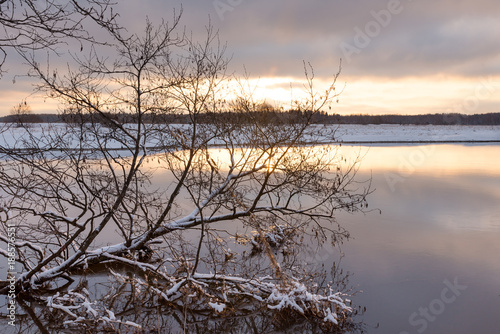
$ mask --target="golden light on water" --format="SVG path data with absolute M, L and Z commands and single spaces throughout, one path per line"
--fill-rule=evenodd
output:
M 449 144 L 407 145 L 396 146 L 392 145 L 366 146 L 344 145 L 340 146 L 324 145 L 302 148 L 295 148 L 295 150 L 304 150 L 308 159 L 314 159 L 323 158 L 331 163 L 332 171 L 338 166 L 344 168 L 358 163 L 360 172 L 367 173 L 395 173 L 400 176 L 405 177 L 415 174 L 422 174 L 434 176 L 445 175 L 462 175 L 473 174 L 495 176 L 500 176 L 500 145 L 484 145 L 480 144 L 470 145 Z M 231 162 L 229 150 L 221 148 L 208 149 L 209 159 L 223 171 L 227 171 Z M 236 163 L 241 165 L 252 154 L 249 149 L 236 149 L 234 153 L 234 159 Z M 142 166 L 149 168 L 165 167 L 161 156 L 148 158 Z M 265 165 L 264 170 L 269 171 L 274 167 L 275 159 L 267 154 L 263 154 L 258 165 Z M 251 168 L 256 161 L 249 159 L 244 169 Z
M 361 170 L 378 172 L 389 171 L 397 173 L 404 177 L 415 173 L 420 173 L 428 175 L 451 175 L 470 174 L 474 173 L 495 176 L 500 176 L 500 146 L 496 145 L 483 145 L 479 144 L 471 145 L 447 144 L 430 144 L 432 145 L 378 146 L 342 146 L 340 150 L 344 156 L 354 156 L 361 152 L 363 157 L 361 161 Z

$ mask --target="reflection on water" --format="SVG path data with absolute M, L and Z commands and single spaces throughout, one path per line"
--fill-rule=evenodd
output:
M 373 185 L 376 189 L 369 202 L 371 207 L 380 209 L 382 213 L 372 212 L 365 215 L 340 215 L 339 219 L 345 228 L 351 232 L 353 239 L 344 245 L 344 267 L 354 273 L 351 282 L 365 292 L 354 297 L 354 303 L 367 306 L 368 310 L 364 318 L 365 322 L 374 326 L 379 322 L 380 328 L 370 328 L 369 333 L 495 333 L 500 329 L 500 267 L 498 260 L 500 249 L 500 146 L 488 145 L 429 145 L 425 146 L 368 147 L 360 173 L 373 173 Z M 453 294 L 445 282 L 458 284 L 457 296 Z M 343 149 L 357 151 L 360 147 L 349 147 Z
M 495 176 L 500 176 L 500 149 L 498 145 L 477 144 L 461 145 L 454 144 L 424 145 L 418 145 L 393 146 L 386 145 L 370 146 L 341 146 L 340 152 L 347 156 L 351 156 L 360 152 L 363 156 L 363 169 L 369 169 L 379 173 L 394 172 L 403 176 L 407 176 L 416 173 L 431 176 L 471 174 L 485 174 Z
M 353 305 L 368 307 L 362 319 L 369 333 L 495 333 L 500 327 L 500 266 L 498 262 L 500 245 L 500 145 L 412 145 L 408 146 L 341 146 L 339 153 L 349 161 L 354 161 L 358 155 L 364 157 L 358 176 L 360 180 L 372 177 L 372 186 L 376 189 L 369 199 L 370 208 L 378 209 L 364 215 L 339 213 L 337 221 L 354 237 L 342 245 L 342 268 L 352 273 L 348 280 L 337 282 L 338 285 L 364 291 L 353 296 Z M 124 308 L 123 312 L 136 312 L 137 320 L 159 321 L 158 326 L 180 328 L 186 314 L 167 305 L 155 308 L 148 298 L 144 298 L 141 308 Z M 264 331 L 267 325 L 259 312 L 252 317 L 239 317 L 220 324 L 214 322 L 194 323 L 198 331 L 212 331 L 214 326 L 225 326 L 227 333 L 246 325 Z M 318 271 L 329 271 L 338 259 L 339 251 L 308 249 L 306 244 L 299 252 Z M 101 291 L 95 283 L 100 279 L 109 285 L 104 275 L 90 281 L 89 290 Z M 36 326 L 27 318 L 27 327 L 36 332 Z M 332 269 L 330 277 L 338 280 L 344 276 L 335 276 Z M 159 173 L 166 185 L 171 181 Z M 107 242 L 113 242 L 110 229 Z M 318 154 L 326 151 L 318 146 Z M 151 166 L 158 164 L 152 159 Z M 314 332 L 309 326 L 306 331 Z

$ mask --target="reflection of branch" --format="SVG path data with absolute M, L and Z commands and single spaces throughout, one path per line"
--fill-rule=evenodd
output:
M 17 301 L 24 311 L 26 311 L 37 327 L 41 334 L 49 334 L 49 332 L 40 319 L 31 307 L 27 305 L 26 304 L 22 298 L 18 298 Z

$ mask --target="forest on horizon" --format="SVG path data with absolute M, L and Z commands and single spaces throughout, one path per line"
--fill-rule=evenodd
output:
M 299 122 L 303 119 L 309 119 L 312 124 L 388 124 L 411 125 L 500 125 L 500 113 L 475 114 L 471 115 L 452 113 L 424 114 L 410 115 L 389 114 L 375 115 L 362 114 L 344 115 L 321 112 L 314 114 L 311 118 L 307 117 L 307 111 L 292 110 L 288 111 L 279 111 L 266 109 L 255 111 L 231 111 L 214 114 L 208 113 L 198 115 L 201 122 L 210 123 L 214 121 L 214 117 L 230 123 L 250 120 L 265 123 Z M 99 118 L 87 119 L 88 115 L 67 113 L 59 114 L 30 114 L 13 114 L 1 117 L 0 122 L 7 123 L 59 123 L 70 122 L 76 118 L 83 119 L 90 122 L 100 122 Z M 145 122 L 152 123 L 173 123 L 186 124 L 190 122 L 189 115 L 179 114 L 163 114 L 156 116 L 152 116 Z M 125 113 L 112 114 L 113 119 L 123 122 L 129 120 L 133 122 L 132 116 Z

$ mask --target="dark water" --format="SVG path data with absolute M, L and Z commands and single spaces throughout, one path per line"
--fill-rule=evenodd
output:
M 353 238 L 342 246 L 345 255 L 342 261 L 343 267 L 353 273 L 350 282 L 363 292 L 353 297 L 355 304 L 367 306 L 367 311 L 363 318 L 370 333 L 500 333 L 500 146 L 431 145 L 426 146 L 376 147 L 362 149 L 367 152 L 359 175 L 372 171 L 374 191 L 370 201 L 370 207 L 380 209 L 381 213 L 373 212 L 362 215 L 341 215 L 338 220 L 350 231 Z

